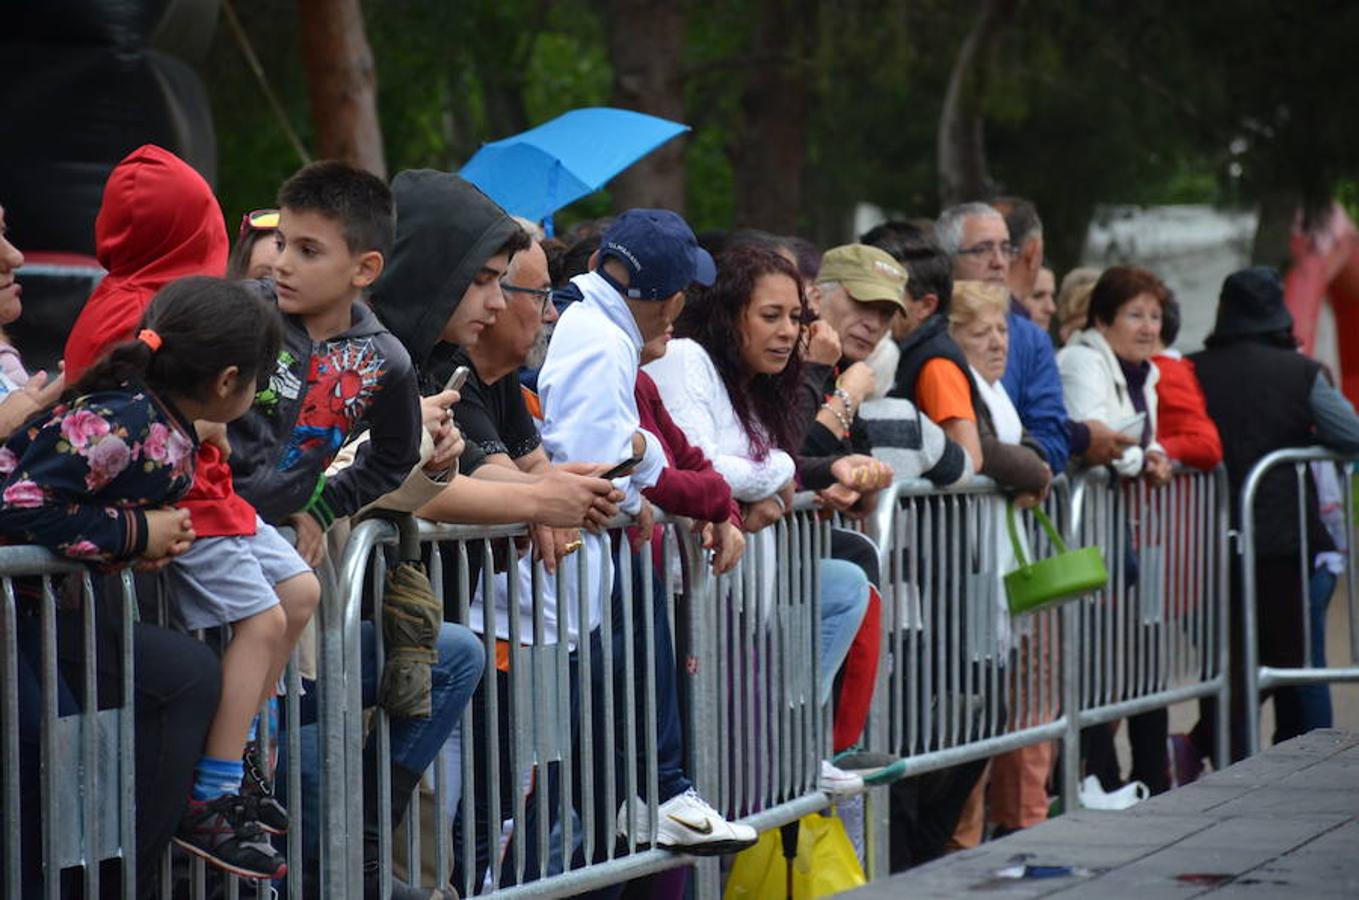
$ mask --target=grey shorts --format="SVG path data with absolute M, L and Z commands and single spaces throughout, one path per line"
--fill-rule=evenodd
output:
M 190 630 L 217 626 L 242 620 L 278 605 L 279 599 L 274 589 L 279 583 L 312 570 L 276 529 L 257 517 L 255 535 L 247 536 L 212 537 L 195 540 L 187 552 L 177 558 L 164 572 L 165 586 L 172 608 L 177 610 L 183 627 Z

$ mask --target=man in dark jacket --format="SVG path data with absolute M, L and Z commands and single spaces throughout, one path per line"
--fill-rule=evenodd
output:
M 460 349 L 474 343 L 507 307 L 501 284 L 514 255 L 529 246 L 529 237 L 508 214 L 473 185 L 458 176 L 431 170 L 400 172 L 391 184 L 397 210 L 396 242 L 389 265 L 373 291 L 374 310 L 410 353 L 423 396 L 438 393 L 464 357 Z M 473 476 L 458 479 L 419 512 L 423 517 L 448 522 L 491 524 L 526 521 L 567 528 L 602 524 L 617 513 L 612 485 L 601 479 L 586 476 L 594 467 L 560 467 L 538 474 L 526 474 L 511 467 L 482 465 L 487 455 L 471 440 L 460 461 L 460 470 Z
M 1240 527 L 1240 492 L 1252 467 L 1271 451 L 1319 443 L 1345 453 L 1359 453 L 1359 419 L 1350 403 L 1326 379 L 1319 363 L 1298 353 L 1278 271 L 1258 266 L 1231 274 L 1222 287 L 1214 332 L 1205 341 L 1206 349 L 1191 356 L 1206 397 L 1208 412 L 1220 431 L 1231 492 L 1233 527 Z M 1298 570 L 1301 539 L 1314 554 L 1332 546 L 1317 511 L 1317 497 L 1309 474 L 1305 485 L 1306 519 L 1298 516 L 1298 483 L 1290 466 L 1275 468 L 1261 483 L 1254 502 L 1256 564 L 1254 573 L 1244 573 L 1234 564 L 1231 573 L 1232 693 L 1231 760 L 1246 756 L 1245 704 L 1257 701 L 1244 695 L 1244 645 L 1241 614 L 1243 577 L 1255 577 L 1259 665 L 1296 668 L 1304 665 L 1302 584 L 1307 574 Z M 1302 733 L 1301 709 L 1295 687 L 1273 690 L 1276 729 L 1273 738 L 1276 743 Z M 1215 736 L 1212 704 L 1205 702 L 1190 740 L 1200 758 L 1212 752 Z

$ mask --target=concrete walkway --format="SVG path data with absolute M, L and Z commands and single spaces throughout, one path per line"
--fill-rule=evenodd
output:
M 1240 897 L 1359 898 L 1359 731 L 1320 730 L 1282 744 L 1223 771 L 1122 812 L 1076 811 L 1017 834 L 951 856 L 844 896 L 855 900 L 963 896 L 1131 898 Z M 997 871 L 1026 865 L 1034 867 L 1073 867 L 1075 872 L 1043 878 L 1005 879 Z

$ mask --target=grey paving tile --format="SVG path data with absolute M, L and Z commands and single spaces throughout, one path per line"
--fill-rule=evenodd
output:
M 1262 788 L 1218 806 L 1211 811 L 1213 815 L 1228 816 L 1234 815 L 1279 817 L 1294 816 L 1303 816 L 1320 813 L 1359 814 L 1359 790 L 1309 788 L 1295 785 Z
M 1220 805 L 1249 793 L 1257 788 L 1251 784 L 1215 784 L 1201 781 L 1152 798 L 1125 811 L 1128 816 L 1159 816 L 1168 812 L 1183 813 L 1210 812 Z
M 958 897 L 978 893 L 1021 898 L 1056 896 L 1147 900 L 1202 896 L 1217 898 L 1314 897 L 1359 897 L 1359 735 L 1349 732 L 1313 732 L 1195 784 L 1122 812 L 1077 811 L 1007 838 L 939 861 L 851 895 L 862 900 L 903 897 Z M 995 878 L 995 871 L 1022 854 L 1033 865 L 1071 865 L 1090 870 L 1089 876 L 1057 879 L 1008 881 Z
M 1348 821 L 1350 817 L 1344 814 L 1315 813 L 1288 817 L 1243 815 L 1225 818 L 1210 827 L 1189 836 L 1176 844 L 1177 848 L 1189 849 L 1202 848 L 1216 849 L 1269 850 L 1273 858 L 1322 836 Z

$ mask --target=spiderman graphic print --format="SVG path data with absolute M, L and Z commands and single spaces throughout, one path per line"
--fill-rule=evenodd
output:
M 278 463 L 279 471 L 288 471 L 306 456 L 320 454 L 326 465 L 365 415 L 382 386 L 382 377 L 385 373 L 385 361 L 371 340 L 351 340 L 330 344 L 325 352 L 311 357 L 304 397 L 289 441 Z

